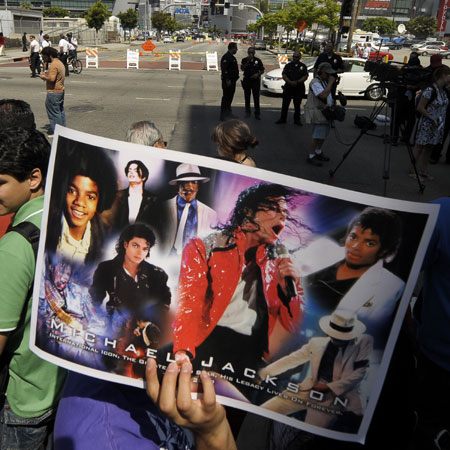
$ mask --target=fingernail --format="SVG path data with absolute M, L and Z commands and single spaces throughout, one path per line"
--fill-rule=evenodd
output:
M 209 377 L 208 373 L 204 370 L 202 370 L 201 373 L 201 378 L 205 379 L 209 378 Z
M 182 366 L 181 371 L 185 373 L 190 373 L 191 371 L 191 365 L 188 363 L 186 362 L 182 364 Z
M 168 372 L 176 372 L 178 371 L 178 367 L 176 363 L 172 362 L 173 363 L 170 363 L 167 369 Z

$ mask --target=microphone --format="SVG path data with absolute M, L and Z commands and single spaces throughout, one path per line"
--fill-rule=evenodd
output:
M 288 298 L 292 298 L 298 296 L 296 284 L 294 278 L 291 276 L 286 276 L 285 279 L 287 295 Z M 290 257 L 289 253 L 287 249 L 283 244 L 280 243 L 276 245 L 275 250 L 277 257 L 284 258 L 288 258 Z

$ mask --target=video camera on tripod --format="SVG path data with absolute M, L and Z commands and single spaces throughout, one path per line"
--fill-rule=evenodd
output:
M 370 74 L 371 78 L 377 81 L 381 84 L 389 89 L 389 87 L 409 86 L 414 86 L 420 89 L 421 88 L 430 85 L 432 81 L 432 72 L 428 69 L 417 66 L 402 65 L 401 67 L 391 63 L 385 63 L 377 61 L 371 61 L 367 60 L 365 64 L 364 70 Z

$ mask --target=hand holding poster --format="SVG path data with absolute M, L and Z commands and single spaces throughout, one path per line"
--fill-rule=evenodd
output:
M 119 142 L 60 128 L 53 145 L 52 162 L 47 186 L 46 212 L 35 284 L 31 344 L 36 354 L 68 369 L 105 380 L 142 388 L 146 358 L 153 358 L 162 372 L 173 361 L 191 360 L 196 378 L 203 368 L 214 376 L 216 392 L 221 403 L 253 412 L 317 434 L 349 441 L 364 441 L 397 335 L 437 213 L 437 207 L 373 197 L 218 160 Z M 89 398 L 89 387 L 83 387 L 85 398 Z

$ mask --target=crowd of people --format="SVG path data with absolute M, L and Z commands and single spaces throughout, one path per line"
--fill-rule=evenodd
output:
M 324 376 L 332 377 L 332 367 L 325 367 L 332 348 L 350 353 L 356 403 L 350 414 L 360 416 L 358 386 L 368 367 L 367 356 L 376 345 L 359 320 L 338 310 L 321 318 L 320 327 L 326 337 L 315 338 L 277 362 L 263 368 L 261 364 L 277 319 L 288 333 L 295 333 L 303 310 L 303 281 L 289 258 L 269 258 L 262 252 L 278 238 L 266 234 L 266 227 L 281 229 L 290 219 L 289 206 L 296 193 L 277 185 L 259 185 L 242 191 L 230 217 L 211 237 L 202 240 L 191 233 L 193 226 L 200 227 L 203 215 L 210 225 L 216 212 L 196 198 L 201 185 L 210 181 L 194 164 L 180 164 L 170 184 L 177 187 L 177 195 L 162 204 L 144 189 L 150 173 L 140 160 L 130 160 L 124 168 L 129 187 L 119 191 L 109 159 L 80 146 L 71 157 L 67 175 L 58 186 L 63 186 L 58 213 L 49 217 L 49 227 L 53 227 L 47 243 L 51 251 L 82 264 L 99 258 L 106 227 L 122 231 L 117 241 L 115 258 L 99 264 L 90 293 L 98 307 L 107 293 L 111 301 L 109 305 L 110 327 L 133 328 L 135 337 L 158 339 L 159 325 L 153 311 L 139 309 L 140 305 L 124 305 L 121 292 L 136 292 L 136 299 L 145 294 L 149 281 L 159 288 L 156 302 L 162 316 L 172 301 L 164 270 L 145 261 L 155 243 L 154 228 L 168 244 L 167 255 L 180 254 L 180 248 L 186 261 L 180 275 L 180 307 L 174 320 L 174 358 L 160 383 L 155 360 L 149 357 L 146 367 L 147 397 L 138 389 L 66 371 L 39 358 L 29 348 L 31 297 L 36 258 L 31 238 L 16 228 L 26 221 L 39 230 L 43 210 L 44 192 L 50 146 L 44 135 L 36 130 L 32 111 L 24 101 L 0 100 L 0 216 L 12 216 L 13 229 L 0 239 L 0 359 L 5 382 L 0 404 L 0 430 L 5 448 L 105 448 L 236 449 L 235 438 L 224 408 L 216 402 L 213 380 L 202 370 L 203 399 L 191 400 L 191 370 L 198 368 L 198 361 L 217 349 L 216 365 L 232 361 L 236 368 L 253 359 L 261 377 L 277 374 L 309 361 Z M 447 199 L 439 199 L 442 209 L 424 265 L 425 279 L 423 299 L 416 308 L 419 351 L 419 382 L 423 392 L 437 379 L 445 392 L 437 398 L 418 394 L 418 420 L 411 448 L 422 450 L 444 442 L 450 428 L 446 413 L 450 360 L 446 323 L 450 315 L 445 270 L 450 258 L 445 232 L 448 205 Z M 312 145 L 306 162 L 317 167 L 330 159 L 322 150 L 332 124 L 321 111 L 336 102 L 337 75 L 345 70 L 331 43 L 317 60 L 305 107 L 305 122 L 312 125 Z M 414 151 L 420 177 L 430 179 L 427 163 L 446 136 L 446 113 L 450 105 L 445 89 L 450 82 L 450 68 L 437 66 L 433 69 L 433 85 L 424 89 L 416 106 L 419 113 Z M 220 159 L 255 167 L 255 163 L 247 151 L 259 144 L 248 125 L 232 116 L 231 105 L 239 74 L 233 42 L 223 60 L 221 120 L 211 135 Z M 382 260 L 396 252 L 401 232 L 394 217 L 382 218 L 391 224 L 381 230 L 364 222 L 380 215 L 380 211 L 365 211 L 350 226 L 345 241 L 370 240 L 368 261 L 363 269 L 353 262 L 351 251 L 336 267 L 336 280 L 347 270 L 345 277 L 357 285 L 359 276 L 376 267 L 391 284 L 395 276 L 382 268 Z M 39 76 L 48 83 L 46 106 L 52 135 L 55 124 L 65 125 L 64 100 L 65 63 L 49 44 L 42 49 L 44 64 L 50 65 Z M 279 123 L 286 122 L 290 100 L 294 101 L 294 123 L 300 126 L 300 104 L 307 76 L 298 51 L 282 73 L 286 83 Z M 256 308 L 249 335 L 240 323 L 230 322 L 228 307 L 236 300 L 241 283 L 263 287 L 265 310 Z M 260 118 L 259 85 L 264 66 L 251 47 L 242 62 L 246 117 L 251 116 L 250 99 L 253 94 L 255 118 Z M 164 137 L 153 123 L 146 121 L 134 123 L 127 131 L 127 141 L 165 149 Z M 66 296 L 72 273 L 57 263 L 48 270 L 52 285 Z M 330 444 L 330 441 L 304 437 L 305 448 L 356 448 L 357 444 Z M 173 226 L 152 222 L 156 204 L 173 217 Z M 233 360 L 223 347 L 225 341 L 250 352 Z M 330 420 L 321 413 L 308 411 L 306 421 Z M 138 310 L 139 321 L 123 318 L 123 309 Z M 280 412 L 284 399 L 276 398 L 264 406 Z M 310 381 L 317 389 L 329 394 L 327 386 L 312 375 Z M 194 314 L 200 326 L 195 334 L 189 332 L 188 324 Z M 214 294 L 216 286 L 227 287 L 228 297 Z M 296 287 L 295 296 L 289 293 L 287 279 L 292 279 Z M 306 289 L 313 289 L 317 280 L 305 280 Z M 250 307 L 241 313 L 247 322 L 251 317 Z M 260 280 L 256 274 L 258 268 L 268 276 Z M 396 305 L 397 291 L 394 298 L 382 302 Z M 244 266 L 230 263 L 238 260 L 246 261 Z M 214 326 L 204 320 L 208 313 Z M 398 278 L 398 292 L 404 287 Z M 105 211 L 113 211 L 109 221 Z M 30 48 L 37 47 L 32 38 Z M 209 311 L 209 302 L 216 306 Z M 142 221 L 148 225 L 133 224 Z

